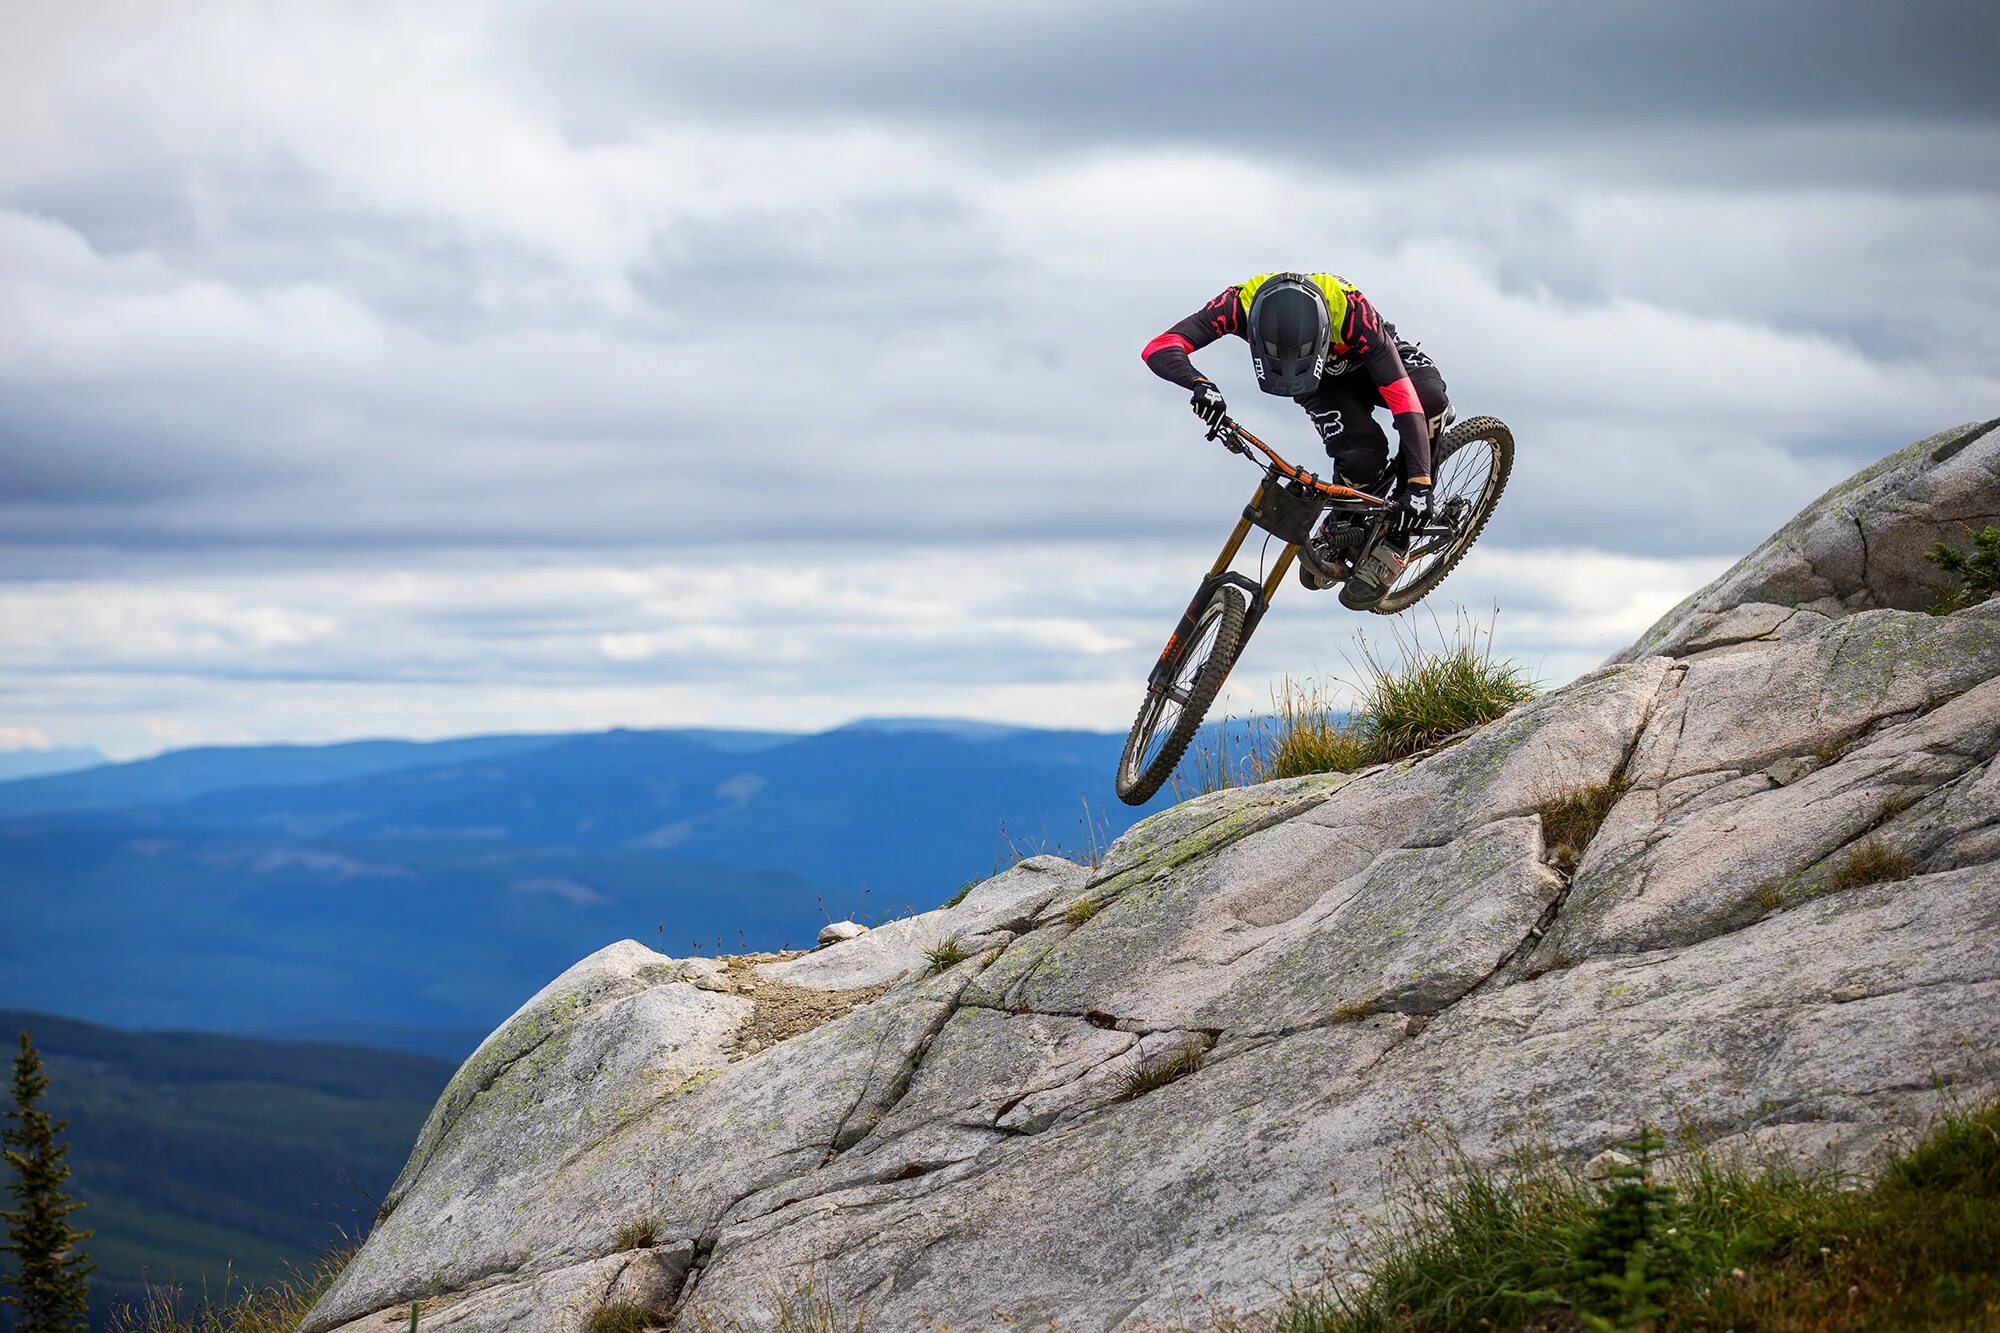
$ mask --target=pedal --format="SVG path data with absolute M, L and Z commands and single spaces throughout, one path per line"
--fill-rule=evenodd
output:
M 1314 591 L 1323 590 L 1335 586 L 1347 577 L 1348 571 L 1347 566 L 1337 558 L 1326 558 L 1313 549 L 1316 543 L 1308 543 L 1301 546 L 1298 554 L 1300 580 L 1303 586 Z

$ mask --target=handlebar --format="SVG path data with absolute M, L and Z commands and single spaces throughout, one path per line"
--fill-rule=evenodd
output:
M 1234 452 L 1251 457 L 1253 448 L 1270 459 L 1267 469 L 1320 495 L 1330 498 L 1363 501 L 1373 505 L 1388 507 L 1389 501 L 1360 490 L 1320 480 L 1316 475 L 1291 463 L 1233 419 L 1226 415 L 1205 434 L 1207 439 L 1221 442 Z

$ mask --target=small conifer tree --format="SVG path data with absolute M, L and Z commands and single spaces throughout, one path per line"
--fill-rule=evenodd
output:
M 66 1198 L 62 1188 L 71 1173 L 66 1160 L 67 1144 L 59 1141 L 69 1122 L 54 1120 L 36 1105 L 50 1084 L 28 1032 L 23 1031 L 13 1066 L 13 1108 L 3 1112 L 10 1124 L 0 1136 L 0 1155 L 14 1174 L 6 1186 L 17 1207 L 0 1211 L 7 1238 L 0 1251 L 14 1256 L 16 1272 L 0 1279 L 0 1288 L 10 1289 L 0 1300 L 18 1310 L 17 1333 L 83 1333 L 88 1327 L 86 1276 L 95 1269 L 79 1244 L 95 1233 L 72 1227 L 68 1219 L 84 1205 Z
M 1623 1145 L 1637 1160 L 1612 1166 L 1596 1205 L 1571 1244 L 1571 1275 L 1589 1293 L 1577 1310 L 1578 1318 L 1594 1333 L 1648 1327 L 1665 1312 L 1656 1299 L 1673 1288 L 1689 1267 L 1692 1254 L 1675 1188 L 1655 1179 L 1654 1155 L 1666 1146 L 1658 1131 L 1646 1125 L 1637 1139 Z
M 1961 552 L 1941 542 L 1924 554 L 1926 558 L 1948 574 L 1958 575 L 1959 586 L 1939 594 L 1930 609 L 1936 614 L 1946 614 L 1978 604 L 2000 592 L 2000 527 L 1989 525 L 1972 533 L 1973 551 Z

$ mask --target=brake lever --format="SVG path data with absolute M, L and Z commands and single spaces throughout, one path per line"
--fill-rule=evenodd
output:
M 1250 456 L 1250 450 L 1242 442 L 1236 431 L 1234 422 L 1225 417 L 1209 428 L 1204 438 L 1209 441 L 1218 441 L 1231 451 L 1246 456 Z

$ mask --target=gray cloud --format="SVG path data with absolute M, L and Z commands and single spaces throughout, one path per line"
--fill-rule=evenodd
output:
M 1498 5 L 1466 0 L 1414 9 L 1399 5 L 1235 6 L 1125 1 L 1087 6 L 964 6 L 918 13 L 896 6 L 817 6 L 774 24 L 767 10 L 693 26 L 678 11 L 594 10 L 582 15 L 527 7 L 510 27 L 511 53 L 576 133 L 615 140 L 633 106 L 780 116 L 806 112 L 939 122 L 1060 143 L 1202 142 L 1224 144 L 1288 163 L 1317 155 L 1375 166 L 1406 154 L 1453 157 L 1532 148 L 1542 138 L 1573 145 L 1668 127 L 1729 136 L 1727 147 L 1705 136 L 1704 157 L 1740 154 L 1746 130 L 1830 123 L 1846 127 L 1914 121 L 1992 127 L 2000 112 L 2000 89 L 1987 58 L 2000 31 L 1992 6 L 1948 0 L 1894 6 L 1817 0 L 1641 6 L 1553 0 Z M 1812 171 L 1832 165 L 1817 154 L 1794 165 Z
M 1453 590 L 1508 605 L 1510 643 L 1566 672 L 1587 664 L 1841 475 L 1944 422 L 1991 414 L 2000 389 L 2000 140 L 1985 9 L 1468 4 L 1297 15 L 1182 5 L 820 6 L 744 11 L 462 4 L 388 15 L 292 4 L 221 15 L 74 6 L 36 9 L 0 67 L 0 593 L 20 596 L 0 642 L 0 723 L 119 745 L 306 727 L 326 715 L 372 731 L 471 729 L 525 708 L 558 722 L 728 720 L 779 707 L 790 725 L 913 708 L 1123 725 L 1130 677 L 1240 505 L 1254 474 L 1200 442 L 1179 396 L 1139 366 L 1138 345 L 1227 282 L 1272 265 L 1341 269 L 1440 359 L 1461 408 L 1507 417 L 1523 443 L 1507 504 Z M 1302 456 L 1315 448 L 1294 408 L 1256 395 L 1238 347 L 1202 357 L 1247 420 Z M 1326 621 L 1301 610 L 1258 641 L 1274 665 L 1326 652 Z

